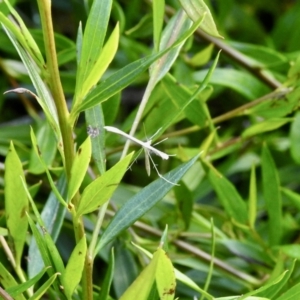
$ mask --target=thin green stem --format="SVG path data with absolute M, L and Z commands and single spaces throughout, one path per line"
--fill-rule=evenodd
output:
M 55 43 L 54 34 L 51 11 L 51 1 L 45 0 L 38 0 L 38 3 L 40 14 L 43 32 L 45 47 L 46 59 L 47 63 L 46 72 L 47 80 L 50 86 L 50 89 L 53 96 L 57 111 L 58 115 L 59 123 L 61 131 L 63 143 L 63 147 L 65 166 L 68 181 L 70 177 L 70 172 L 74 156 L 74 146 L 72 133 L 72 129 L 68 122 L 69 112 L 67 107 L 61 82 L 59 73 Z
M 68 182 L 70 179 L 71 173 L 71 169 L 75 155 L 74 150 L 74 144 L 72 126 L 69 121 L 69 112 L 66 103 L 60 78 L 55 43 L 53 25 L 51 11 L 51 1 L 47 0 L 38 0 L 38 4 L 41 20 L 43 32 L 47 65 L 46 68 L 46 78 L 49 84 L 51 92 L 53 96 L 57 111 L 62 138 L 65 170 Z M 82 288 L 83 298 L 87 300 L 93 299 L 92 278 L 92 267 L 93 267 L 91 258 L 87 252 L 82 280 Z M 73 224 L 76 241 L 79 242 L 85 233 L 84 226 L 82 218 L 73 218 Z M 76 210 L 79 203 L 80 198 L 78 194 L 71 200 Z

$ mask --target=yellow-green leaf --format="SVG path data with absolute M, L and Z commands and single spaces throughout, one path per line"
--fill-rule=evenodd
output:
M 244 138 L 259 134 L 265 132 L 274 130 L 280 127 L 293 120 L 292 118 L 272 118 L 259 123 L 253 125 L 248 128 L 242 133 L 242 137 L 244 137 Z
M 174 299 L 176 283 L 175 275 L 173 266 L 171 261 L 167 254 L 163 249 L 159 248 L 156 252 L 153 257 L 154 260 L 157 255 L 158 257 L 158 262 L 156 272 L 156 283 L 160 299 L 166 300 L 170 300 Z
M 87 77 L 84 81 L 82 87 L 81 95 L 84 97 L 89 91 L 91 89 L 97 84 L 113 59 L 116 53 L 118 47 L 119 41 L 119 23 L 117 23 L 117 24 L 111 35 L 106 43 L 103 48 L 100 54 L 93 67 L 90 71 L 88 76 Z
M 28 223 L 26 213 L 28 210 L 28 201 L 26 193 L 23 187 L 21 177 L 25 182 L 24 172 L 23 174 L 22 164 L 15 150 L 13 143 L 11 142 L 8 154 L 5 163 L 5 209 L 8 229 L 13 241 L 16 264 L 20 268 L 21 259 L 26 238 L 27 232 Z
M 68 261 L 65 271 L 62 275 L 61 280 L 62 283 L 64 288 L 64 292 L 69 300 L 71 297 L 76 287 L 79 283 L 81 279 L 87 250 L 86 240 L 85 236 L 83 236 L 72 252 L 72 253 Z
M 89 185 L 86 187 L 82 195 L 79 206 L 77 212 L 77 216 L 84 214 L 89 213 L 95 210 L 100 206 L 110 199 L 110 198 L 117 187 L 119 183 L 127 169 L 132 157 L 133 153 L 131 153 L 107 171 L 101 176 L 95 180 Z
M 71 174 L 68 191 L 68 201 L 70 201 L 79 189 L 82 182 L 86 173 L 90 161 L 91 155 L 91 140 L 89 135 L 88 137 L 84 142 L 79 148 L 76 155 L 72 166 L 71 173 Z
M 181 4 L 181 5 L 189 17 L 194 21 L 198 20 L 200 18 L 205 14 L 206 14 L 203 22 L 201 23 L 200 28 L 204 31 L 210 35 L 221 38 L 223 38 L 219 33 L 217 29 L 211 13 L 208 7 L 203 0 L 179 0 Z

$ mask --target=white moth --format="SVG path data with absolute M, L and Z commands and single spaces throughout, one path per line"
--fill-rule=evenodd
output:
M 167 154 L 151 146 L 151 139 L 145 142 L 142 141 L 128 134 L 117 128 L 110 126 L 104 126 L 104 127 L 107 131 L 115 133 L 125 137 L 126 138 L 139 145 L 142 147 L 145 153 L 145 160 L 146 170 L 149 177 L 150 173 L 150 169 L 151 171 L 150 164 L 150 159 L 159 177 L 172 184 L 176 185 L 176 184 L 169 181 L 165 178 L 159 173 L 155 164 L 150 154 L 151 152 L 155 154 L 165 160 L 168 160 L 170 155 Z

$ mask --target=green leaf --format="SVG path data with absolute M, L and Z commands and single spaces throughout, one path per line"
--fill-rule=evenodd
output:
M 297 112 L 294 117 L 294 119 L 291 125 L 290 134 L 290 145 L 291 143 L 290 149 L 292 157 L 296 163 L 300 164 L 300 130 L 299 132 L 300 124 L 300 112 Z
M 0 281 L 2 286 L 6 289 L 12 288 L 18 285 L 13 275 L 5 268 L 1 262 L 0 263 L 0 269 L 1 279 Z M 26 299 L 22 294 L 14 297 L 14 300 L 26 300 Z
M 273 118 L 258 123 L 253 125 L 248 128 L 242 133 L 242 137 L 245 138 L 246 138 L 262 133 L 275 130 L 276 129 L 281 127 L 287 123 L 292 121 L 294 119 L 290 118 Z
M 188 89 L 181 85 L 177 83 L 175 79 L 169 74 L 165 76 L 162 82 L 165 90 L 168 95 L 172 100 L 177 109 L 176 118 L 178 115 L 179 111 L 184 111 L 186 118 L 190 120 L 192 123 L 201 127 L 205 124 L 207 117 L 202 103 L 198 99 L 194 99 L 194 101 L 189 101 L 192 97 L 192 93 Z
M 72 299 L 72 295 L 75 289 L 79 283 L 81 279 L 84 266 L 84 264 L 86 257 L 87 245 L 85 236 L 83 236 L 76 246 L 72 252 L 67 264 L 65 271 L 62 273 L 61 280 L 62 283 L 64 288 L 64 292 L 66 295 L 68 299 Z
M 47 270 L 47 268 L 45 268 L 42 270 L 35 276 L 29 280 L 25 282 L 20 284 L 6 289 L 6 290 L 11 296 L 15 298 L 16 297 L 31 287 L 33 287 L 42 277 L 46 272 Z
M 10 39 L 22 60 L 28 72 L 30 78 L 36 90 L 38 97 L 31 93 L 36 99 L 40 105 L 48 120 L 50 124 L 54 129 L 57 138 L 57 142 L 61 140 L 61 136 L 56 107 L 53 99 L 48 88 L 41 78 L 40 75 L 40 71 L 34 63 L 29 55 L 22 47 L 18 42 L 14 36 L 9 30 L 4 27 L 5 30 Z
M 155 279 L 160 298 L 161 299 L 168 300 L 174 299 L 176 282 L 175 277 L 173 266 L 165 251 L 163 249 L 159 248 L 153 255 L 151 262 L 147 266 L 142 272 L 135 280 L 125 292 L 119 300 L 140 299 L 138 300 L 148 299 L 148 298 Z
M 250 299 L 252 298 L 248 296 L 250 296 L 255 295 L 262 292 L 275 285 L 275 286 L 281 282 L 285 276 L 287 272 L 286 270 L 284 273 L 283 273 L 279 276 L 270 282 L 261 286 L 261 287 L 253 291 L 251 291 L 247 293 L 240 297 L 239 298 L 239 299 L 244 300 Z M 264 298 L 258 297 L 258 299 L 267 299 L 269 298 Z M 256 298 L 255 296 L 254 299 Z
M 266 290 L 262 293 L 259 293 L 260 296 L 264 296 L 269 298 L 270 299 L 274 299 L 278 296 L 279 292 L 283 290 L 286 286 L 286 285 L 289 281 L 293 273 L 295 266 L 297 260 L 294 260 L 293 262 L 287 271 L 288 272 L 284 272 L 284 277 L 280 282 Z
M 186 230 L 188 229 L 190 224 L 194 201 L 193 200 L 192 193 L 185 184 L 181 181 L 179 186 L 174 186 L 174 191 L 176 199 L 177 207 L 179 215 L 183 220 L 185 229 Z
M 197 53 L 192 57 L 190 59 L 187 55 L 185 58 L 188 63 L 194 67 L 200 67 L 208 63 L 211 58 L 214 49 L 214 45 L 212 44 L 210 44 L 202 50 Z
M 217 29 L 214 21 L 210 11 L 208 7 L 203 0 L 179 0 L 181 5 L 189 17 L 194 21 L 198 20 L 201 17 L 205 16 L 203 23 L 201 23 L 200 28 L 204 31 L 210 35 L 221 38 L 223 38 L 219 33 Z
M 68 201 L 72 201 L 71 200 L 79 189 L 82 182 L 86 174 L 91 157 L 91 139 L 89 135 L 87 138 L 79 148 L 74 159 L 71 171 L 70 179 L 68 187 Z
M 122 300 L 131 300 L 136 299 L 143 300 L 147 300 L 156 276 L 156 270 L 158 262 L 157 256 L 151 260 L 151 261 L 124 293 L 119 299 Z
M 287 88 L 282 88 L 276 91 L 274 95 L 268 98 L 264 99 L 264 101 L 250 108 L 245 111 L 246 114 L 251 115 L 258 116 L 264 118 L 279 118 L 287 115 L 291 113 L 298 108 L 299 97 L 300 93 L 300 88 L 296 88 L 295 90 L 291 90 Z
M 75 98 L 75 104 L 77 104 L 77 100 L 83 100 L 76 96 L 82 95 L 81 92 L 82 86 L 85 81 L 88 77 L 90 72 L 94 67 L 99 58 L 103 45 L 106 34 L 108 24 L 111 11 L 112 4 L 112 0 L 108 0 L 104 1 L 100 0 L 94 0 L 89 14 L 84 32 L 81 50 L 80 58 L 80 62 L 78 70 L 77 77 Z
M 85 115 L 88 133 L 91 137 L 92 149 L 92 156 L 94 160 L 95 165 L 97 166 L 98 170 L 101 175 L 105 172 L 106 168 L 105 145 L 105 130 L 103 129 L 104 123 L 107 119 L 104 120 L 103 112 L 101 103 L 85 111 Z M 114 103 L 109 103 L 112 104 Z
M 5 182 L 5 210 L 8 230 L 13 242 L 14 248 L 14 253 L 17 267 L 20 267 L 25 243 L 27 236 L 28 220 L 27 222 L 26 212 L 28 212 L 29 208 L 26 192 L 24 190 L 21 178 L 24 180 L 24 175 L 23 171 L 22 164 L 15 150 L 13 143 L 11 142 L 9 150 L 5 162 L 5 174 L 4 178 Z
M 249 206 L 248 204 L 249 210 L 249 214 L 248 212 L 249 218 L 249 224 L 251 228 L 255 228 L 255 225 L 257 213 L 257 186 L 255 169 L 255 165 L 252 165 L 251 171 L 250 182 L 249 201 Z
M 176 282 L 174 270 L 172 263 L 166 252 L 163 249 L 159 248 L 153 256 L 153 259 L 156 259 L 156 256 L 158 256 L 158 261 L 156 269 L 156 285 L 159 293 L 160 299 L 170 300 L 174 299 L 175 293 Z
M 208 300 L 212 300 L 215 298 L 209 294 L 198 286 L 195 282 L 186 275 L 175 268 L 174 270 L 175 272 L 176 279 L 181 282 L 185 285 L 194 290 L 204 295 L 205 295 Z M 147 257 L 152 258 L 153 256 L 151 253 L 140 246 L 136 245 L 133 242 L 132 244 L 145 254 Z
M 36 300 L 41 299 L 42 296 L 48 292 L 49 288 L 52 286 L 59 274 L 60 273 L 55 273 L 57 274 L 53 274 L 38 290 L 36 290 L 33 296 L 28 299 L 31 300 Z M 63 295 L 59 295 L 62 297 L 63 297 Z
M 300 258 L 300 245 L 296 244 L 292 244 L 288 245 L 284 245 L 279 247 L 280 251 L 281 251 L 288 256 L 292 258 L 296 258 L 298 261 Z
M 300 298 L 300 283 L 297 283 L 291 288 L 280 296 L 281 297 L 276 298 L 276 300 L 291 300 L 298 299 L 299 296 Z
M 41 217 L 45 225 L 45 227 L 53 239 L 55 241 L 56 241 L 60 232 L 66 212 L 66 209 L 57 199 L 54 192 L 52 191 L 49 196 L 46 203 L 43 207 L 43 209 L 41 213 Z M 31 262 L 28 265 L 28 273 L 30 279 L 41 271 L 44 265 L 43 260 L 38 247 L 35 239 L 31 239 L 28 252 L 28 260 Z M 57 183 L 57 187 L 62 195 L 66 195 L 67 191 L 67 187 L 66 178 L 64 174 L 62 174 Z
M 160 43 L 159 50 L 162 51 L 166 49 L 172 45 L 176 40 L 191 28 L 192 24 L 191 20 L 187 16 L 181 9 L 168 23 L 166 27 L 163 32 Z M 185 41 L 186 40 L 182 40 L 182 42 L 172 49 L 162 57 L 154 62 L 151 66 L 150 71 L 150 80 L 148 84 L 153 88 L 165 75 L 170 69 L 177 57 Z
M 80 95 L 78 97 L 81 99 L 97 84 L 113 59 L 116 53 L 118 47 L 119 39 L 119 25 L 117 24 L 114 30 L 106 43 L 103 48 L 98 58 L 89 72 L 86 79 L 83 82 Z
M 277 66 L 286 65 L 290 64 L 287 57 L 279 52 L 272 48 L 255 44 L 251 44 L 238 42 L 234 41 L 230 41 L 229 44 L 231 46 L 235 49 L 246 55 L 249 62 L 253 67 L 264 69 L 276 68 Z
M 268 213 L 269 242 L 273 246 L 279 244 L 281 240 L 282 230 L 282 207 L 280 189 L 280 184 L 278 175 L 275 163 L 267 146 L 264 144 L 262 152 L 262 173 L 263 193 L 267 211 Z
M 43 66 L 44 62 L 44 60 L 39 48 L 38 47 L 34 39 L 27 28 L 22 19 L 17 12 L 11 5 L 9 1 L 5 0 L 4 1 L 5 3 L 10 11 L 10 12 L 17 21 L 18 22 L 14 23 L 7 18 L 1 11 L 0 14 L 0 20 L 17 38 L 19 42 L 26 50 L 35 61 L 39 67 Z M 20 26 L 18 26 L 14 24 L 18 24 Z
M 223 206 L 227 214 L 232 218 L 239 222 L 239 223 L 246 224 L 248 220 L 248 216 L 247 211 L 246 204 L 237 191 L 234 185 L 223 176 L 219 174 L 216 174 L 216 172 L 211 166 L 208 175 L 209 180 L 217 194 L 218 198 Z
M 299 194 L 292 191 L 286 188 L 283 188 L 282 186 L 281 190 L 286 197 L 292 202 L 294 206 L 296 206 L 297 209 L 300 210 L 300 196 Z
M 153 3 L 153 30 L 154 44 L 154 48 L 157 53 L 159 51 L 159 47 L 161 35 L 161 31 L 162 31 L 164 17 L 165 7 L 165 0 L 154 0 Z
M 100 206 L 110 199 L 127 169 L 132 157 L 133 153 L 131 153 L 124 158 L 115 165 L 101 176 L 88 185 L 83 192 L 76 215 L 78 217 L 82 215 L 82 214 L 86 214 L 94 211 Z
M 108 125 L 113 124 L 118 114 L 119 110 L 121 107 L 120 102 L 121 104 L 121 93 L 118 93 L 113 96 L 107 101 L 106 101 L 101 104 L 103 112 L 105 123 L 106 124 Z
M 60 274 L 64 271 L 64 267 L 62 261 L 62 259 L 56 266 L 54 261 L 52 261 L 51 252 L 52 251 L 48 249 L 48 246 L 40 231 L 37 228 L 33 221 L 30 217 L 31 216 L 27 215 L 29 224 L 35 239 L 36 239 L 37 244 L 44 262 L 45 266 L 52 266 L 49 268 L 47 268 L 47 272 L 49 276 L 49 277 L 54 276 L 56 271 L 59 270 Z M 60 295 L 61 293 L 60 287 L 58 282 L 57 281 L 54 285 L 55 290 L 56 290 Z M 61 265 L 62 266 L 57 268 L 57 265 Z
M 202 19 L 200 19 L 188 30 L 179 38 L 168 48 L 160 52 L 141 59 L 130 64 L 119 70 L 98 85 L 89 93 L 81 104 L 77 104 L 73 109 L 71 115 L 71 121 L 74 121 L 78 113 L 82 111 L 92 107 L 108 99 L 120 91 L 131 83 L 136 79 L 144 72 L 145 72 L 150 65 L 169 51 L 179 45 L 185 40 L 196 30 L 197 26 L 201 23 Z
M 114 276 L 115 263 L 114 254 L 114 248 L 111 249 L 109 260 L 108 263 L 108 268 L 106 271 L 104 280 L 101 286 L 101 290 L 99 294 L 99 297 L 94 300 L 103 300 L 108 298 L 110 289 Z
M 150 184 L 144 188 L 138 193 L 133 197 L 126 202 L 116 214 L 105 230 L 98 243 L 96 247 L 96 253 L 112 240 L 125 229 L 127 228 L 143 215 L 151 208 L 163 198 L 171 189 L 174 186 L 166 181 L 166 180 L 170 181 L 176 184 L 196 161 L 200 155 L 198 155 L 193 158 L 187 162 L 179 166 L 164 176 L 165 179 L 160 178 Z
M 210 84 L 218 85 L 230 88 L 234 90 L 248 99 L 251 100 L 259 98 L 261 95 L 266 94 L 269 90 L 263 83 L 252 75 L 249 74 L 243 71 L 232 69 L 226 69 L 216 68 L 213 73 L 210 80 Z M 201 82 L 206 75 L 208 70 L 202 70 L 200 71 L 194 72 L 193 77 L 196 82 Z
M 55 136 L 47 121 L 39 126 L 38 131 L 36 137 L 37 142 L 39 146 L 39 149 L 42 154 L 44 162 L 45 162 L 46 166 L 50 167 L 54 159 L 57 149 L 56 141 Z M 31 173 L 36 174 L 40 174 L 46 171 L 44 167 L 42 163 L 41 165 L 40 159 L 37 155 L 34 149 L 32 149 L 30 158 L 28 171 Z
M 33 149 L 36 155 L 36 157 L 38 157 L 41 164 L 43 166 L 46 173 L 51 187 L 56 196 L 58 201 L 64 206 L 67 207 L 67 203 L 65 201 L 62 197 L 56 186 L 48 169 L 43 159 L 42 154 L 40 151 L 38 143 L 33 130 L 31 127 L 30 133 Z

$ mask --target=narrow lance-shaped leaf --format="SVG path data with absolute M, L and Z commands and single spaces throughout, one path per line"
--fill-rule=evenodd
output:
M 290 140 L 291 146 L 290 148 L 291 154 L 294 160 L 299 164 L 300 164 L 300 129 L 299 131 L 300 125 L 300 112 L 297 112 L 291 125 L 290 134 Z
M 256 206 L 257 208 L 257 193 L 256 180 L 255 165 L 253 165 L 251 169 L 250 183 L 249 202 L 249 224 L 251 228 L 254 228 L 255 226 L 256 217 L 257 211 Z
M 39 48 L 38 47 L 35 41 L 24 23 L 22 19 L 17 12 L 11 5 L 8 0 L 4 0 L 5 3 L 9 9 L 11 13 L 17 22 L 16 22 L 19 26 L 16 25 L 8 18 L 1 12 L 0 13 L 0 22 L 4 24 L 15 35 L 22 46 L 28 51 L 39 67 L 42 67 L 44 63 L 44 60 Z
M 205 122 L 208 117 L 203 103 L 197 102 L 194 101 L 197 96 L 201 94 L 208 85 L 210 79 L 216 67 L 219 58 L 220 52 L 219 52 L 214 61 L 212 65 L 208 71 L 205 77 L 196 90 L 193 94 L 191 94 L 183 89 L 181 91 L 175 88 L 179 95 L 175 95 L 173 90 L 172 95 L 174 100 L 179 109 L 177 114 L 174 120 L 178 117 L 182 110 L 183 112 L 184 110 L 186 117 L 199 126 L 203 126 Z M 163 126 L 162 131 L 168 127 L 171 124 L 165 123 Z M 167 86 L 167 84 L 165 84 L 166 89 L 170 92 L 170 90 Z M 188 96 L 187 100 L 185 99 L 185 95 Z M 197 116 L 194 114 L 196 109 Z M 167 81 L 168 83 L 168 78 Z
M 116 72 L 97 86 L 89 93 L 81 104 L 76 104 L 73 109 L 71 113 L 71 119 L 72 123 L 76 118 L 79 112 L 85 110 L 94 106 L 108 99 L 115 94 L 127 86 L 137 78 L 154 62 L 165 54 L 170 50 L 178 46 L 192 34 L 196 29 L 203 19 L 201 19 L 192 25 L 190 29 L 185 32 L 173 45 L 166 49 L 156 54 L 153 54 L 147 57 L 143 58 L 128 65 Z
M 48 290 L 49 292 L 49 288 L 53 285 L 59 274 L 60 273 L 54 273 L 49 279 L 45 281 L 41 287 L 37 290 L 36 290 L 34 294 L 30 299 L 31 300 L 36 300 L 41 299 L 43 295 L 47 293 Z M 63 295 L 60 296 L 63 297 Z
M 53 266 L 53 268 L 49 268 L 47 272 L 51 274 L 56 271 L 62 273 L 64 272 L 64 265 L 61 257 L 55 244 L 46 229 L 44 223 L 36 206 L 31 196 L 24 180 L 22 180 L 23 189 L 25 190 L 28 200 L 29 200 L 37 221 L 40 227 L 40 231 L 38 230 L 33 221 L 27 212 L 27 218 L 32 231 L 36 240 L 45 264 L 47 266 Z M 57 283 L 57 290 L 60 291 L 60 290 Z
M 161 51 L 166 49 L 169 47 L 192 26 L 192 23 L 183 10 L 181 10 L 169 21 L 167 26 L 164 30 L 161 39 L 159 49 Z M 170 69 L 178 55 L 181 48 L 186 40 L 183 40 L 180 44 L 172 49 L 167 53 L 160 59 L 155 61 L 152 65 L 150 69 L 150 80 L 148 85 L 152 85 L 152 89 L 160 79 L 161 80 Z
M 189 161 L 179 166 L 164 176 L 164 178 L 160 178 L 150 184 L 144 188 L 138 193 L 133 197 L 126 202 L 116 214 L 105 230 L 98 243 L 96 247 L 96 253 L 112 240 L 125 229 L 127 228 L 143 215 L 158 202 L 172 189 L 173 185 L 168 182 L 176 184 L 196 161 L 200 155 L 198 155 Z
M 156 257 L 151 260 L 151 261 L 128 288 L 120 298 L 120 300 L 133 300 L 131 299 L 147 300 L 152 287 L 155 280 L 156 273 L 156 269 L 158 262 L 157 255 Z
M 71 297 L 76 287 L 79 283 L 81 279 L 85 261 L 87 248 L 85 236 L 83 236 L 74 249 L 69 259 L 65 270 L 63 274 L 62 273 L 61 281 L 63 285 L 64 289 L 64 292 L 69 300 Z
M 245 224 L 248 218 L 247 213 L 246 205 L 241 197 L 232 183 L 228 181 L 225 177 L 221 175 L 217 175 L 215 170 L 210 165 L 210 169 L 208 175 L 209 180 L 217 194 L 218 198 L 223 206 L 226 212 L 230 217 L 243 224 Z
M 119 24 L 117 24 L 114 30 L 106 43 L 103 48 L 97 60 L 96 60 L 87 77 L 83 82 L 81 92 L 79 96 L 77 96 L 81 99 L 97 84 L 113 59 L 116 53 L 118 47 L 119 39 Z
M 79 66 L 76 78 L 76 84 L 75 101 L 77 101 L 76 95 L 81 95 L 80 91 L 84 82 L 88 76 L 88 74 L 93 68 L 99 56 L 102 49 L 106 33 L 110 15 L 112 4 L 112 0 L 94 0 L 87 21 L 83 37 L 81 51 Z
M 284 275 L 283 279 L 279 282 L 276 282 L 276 279 L 271 281 L 277 283 L 267 289 L 263 291 L 258 293 L 257 296 L 264 297 L 265 297 L 268 299 L 278 299 L 278 295 L 279 296 L 281 291 L 285 289 L 287 283 L 290 279 L 293 273 L 295 266 L 297 260 L 296 259 L 288 266 L 288 270 L 282 274 L 284 274 Z M 285 266 L 286 262 L 284 257 L 284 263 L 283 263 Z M 285 297 L 284 300 L 286 299 Z
M 70 201 L 79 189 L 82 182 L 86 173 L 90 161 L 91 155 L 91 139 L 89 135 L 87 138 L 79 148 L 76 154 L 71 170 L 71 175 L 68 190 L 68 201 Z
M 49 196 L 45 204 L 41 213 L 41 217 L 43 220 L 46 228 L 49 233 L 53 239 L 54 242 L 56 242 L 62 227 L 66 212 L 66 209 L 57 199 L 54 192 L 52 191 Z M 30 242 L 28 252 L 28 259 L 30 262 L 27 267 L 28 276 L 31 278 L 38 274 L 42 269 L 44 265 L 42 258 L 35 239 L 32 239 Z M 67 193 L 67 183 L 65 174 L 63 173 L 57 182 L 57 188 L 60 193 L 65 197 Z
M 194 21 L 198 20 L 199 18 L 205 14 L 206 14 L 204 21 L 201 23 L 200 28 L 204 31 L 210 35 L 217 37 L 223 38 L 219 33 L 217 29 L 214 21 L 210 11 L 208 7 L 205 3 L 204 0 L 179 0 L 181 5 L 186 12 L 189 17 Z
M 18 284 L 11 272 L 7 270 L 1 262 L 0 261 L 0 266 L 1 282 L 1 286 L 5 288 L 6 289 L 12 288 L 18 285 Z M 25 296 L 22 295 L 24 294 L 21 294 L 17 296 L 11 299 L 15 300 L 26 300 Z
M 9 30 L 4 27 L 5 30 L 8 36 L 14 45 L 15 48 L 18 52 L 27 70 L 31 80 L 36 90 L 38 96 L 34 96 L 42 108 L 49 122 L 53 129 L 56 136 L 58 142 L 62 141 L 61 140 L 61 136 L 60 129 L 58 122 L 58 117 L 56 108 L 51 94 L 48 88 L 43 81 L 40 76 L 40 71 L 34 63 L 31 58 L 28 54 L 20 45 L 14 36 Z
M 53 261 L 52 260 L 51 255 L 47 248 L 47 246 L 45 240 L 42 235 L 42 234 L 37 228 L 33 221 L 30 217 L 31 216 L 27 215 L 29 224 L 35 239 L 36 239 L 37 244 L 44 262 L 45 266 L 52 266 L 46 270 L 49 276 L 54 276 L 57 269 L 53 267 L 55 266 Z M 54 287 L 57 292 L 60 293 L 59 283 L 55 281 Z M 60 271 L 61 271 L 65 268 L 61 268 Z
M 29 210 L 27 196 L 24 190 L 21 178 L 25 179 L 23 171 L 22 164 L 15 150 L 13 143 L 11 142 L 10 146 L 5 162 L 5 191 L 4 189 L 5 197 L 5 210 L 7 222 L 7 226 L 9 231 L 9 235 L 12 237 L 14 249 L 16 264 L 17 268 L 19 268 L 21 263 L 21 259 L 23 254 L 23 250 L 26 240 L 28 223 L 26 213 Z
M 109 200 L 119 183 L 127 169 L 132 157 L 133 153 L 131 153 L 107 171 L 101 176 L 88 185 L 83 192 L 77 212 L 77 217 L 81 216 L 82 214 L 86 214 L 94 211 L 100 206 Z
M 15 297 L 20 294 L 24 292 L 26 292 L 26 290 L 34 286 L 42 277 L 46 272 L 49 267 L 45 267 L 34 277 L 30 279 L 25 282 L 18 285 L 17 284 L 14 286 L 10 288 L 6 289 L 6 290 L 11 296 Z
M 166 300 L 170 300 L 174 299 L 175 293 L 176 282 L 174 270 L 172 263 L 166 252 L 163 249 L 159 248 L 154 255 L 153 257 L 155 260 L 155 256 L 158 256 L 158 262 L 156 272 L 156 284 L 160 298 Z
M 153 28 L 154 44 L 154 48 L 156 52 L 158 52 L 162 28 L 163 27 L 163 23 L 165 7 L 165 1 L 163 0 L 154 0 L 153 3 Z
M 280 191 L 280 186 L 279 177 L 277 172 L 275 163 L 267 146 L 264 144 L 262 152 L 262 170 L 263 192 L 264 198 L 268 215 L 269 241 L 271 246 L 277 245 L 280 243 L 282 232 L 282 203 Z
M 265 132 L 271 131 L 276 129 L 280 127 L 293 120 L 292 118 L 272 118 L 259 123 L 253 125 L 248 128 L 242 133 L 242 137 L 244 137 L 244 138 L 259 134 Z

